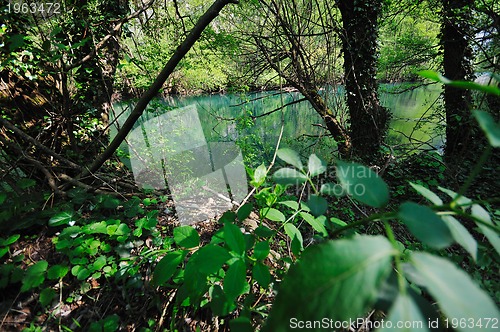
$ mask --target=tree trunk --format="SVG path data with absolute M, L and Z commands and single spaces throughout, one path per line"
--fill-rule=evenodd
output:
M 469 44 L 471 29 L 470 23 L 473 0 L 443 0 L 441 41 L 443 49 L 443 59 L 444 75 L 451 80 L 462 80 L 471 79 L 473 73 L 471 64 L 472 56 L 472 51 Z M 472 142 L 473 136 L 473 120 L 471 116 L 470 107 L 472 100 L 471 91 L 446 85 L 444 87 L 444 95 L 446 119 L 446 137 L 445 156 L 448 161 L 454 160 L 464 154 Z
M 350 116 L 350 133 L 353 156 L 358 157 L 364 161 L 370 163 L 379 158 L 380 148 L 384 138 L 387 127 L 389 116 L 388 111 L 380 105 L 377 93 L 377 85 L 376 78 L 378 26 L 377 21 L 381 8 L 381 0 L 368 1 L 338 0 L 337 4 L 341 13 L 343 24 L 343 31 L 341 35 L 344 57 L 344 75 L 347 103 Z

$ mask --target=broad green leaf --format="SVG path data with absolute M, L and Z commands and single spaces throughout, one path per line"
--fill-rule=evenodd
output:
M 290 223 L 286 223 L 284 226 L 285 233 L 289 236 L 292 241 L 291 243 L 291 247 L 294 254 L 297 255 L 303 250 L 303 240 L 302 235 L 295 225 L 294 225 Z
M 336 167 L 338 179 L 342 186 L 350 196 L 364 204 L 374 207 L 380 208 L 386 205 L 389 199 L 389 190 L 387 185 L 374 171 L 367 167 L 356 163 L 347 163 L 339 161 Z
M 343 185 L 332 183 L 326 183 L 321 186 L 320 191 L 322 194 L 339 197 L 345 196 L 346 192 L 346 190 L 341 186 Z
M 7 194 L 2 192 L 0 192 L 0 205 L 4 203 L 7 197 Z
M 472 257 L 476 262 L 477 258 L 477 242 L 467 229 L 456 219 L 454 217 L 445 215 L 441 217 L 442 219 L 447 225 L 455 241 L 463 247 Z
M 325 162 L 314 154 L 311 154 L 309 158 L 308 164 L 308 168 L 309 176 L 312 177 L 319 175 L 323 173 L 327 170 L 327 166 Z
M 343 227 L 347 225 L 347 223 L 337 218 L 333 217 L 329 219 L 331 220 L 330 221 L 334 224 L 340 227 Z
M 28 267 L 22 280 L 21 292 L 24 292 L 39 286 L 44 282 L 45 278 L 45 273 L 48 267 L 48 261 L 42 260 Z
M 476 223 L 491 244 L 500 255 L 500 239 L 499 234 L 490 228 L 480 223 Z M 492 221 L 490 216 L 488 212 L 481 206 L 477 204 L 472 205 L 471 214 L 475 217 L 484 222 L 493 226 L 496 226 Z
M 0 237 L 0 247 L 7 246 L 9 246 L 14 243 L 20 238 L 20 234 L 15 234 L 10 236 L 6 239 L 1 239 Z
M 327 210 L 328 206 L 326 199 L 322 197 L 317 195 L 311 194 L 306 204 L 309 208 L 311 213 L 316 217 L 317 217 L 324 214 Z
M 255 234 L 260 237 L 267 238 L 273 236 L 275 233 L 275 231 L 268 228 L 264 226 L 260 226 L 255 229 Z
M 229 299 L 233 300 L 244 292 L 245 288 L 247 284 L 246 279 L 246 266 L 244 260 L 238 259 L 230 265 L 226 273 L 224 280 L 223 289 L 225 293 Z
M 68 272 L 69 271 L 69 267 L 64 265 L 53 265 L 48 269 L 47 274 L 48 279 L 53 280 L 57 280 L 64 277 Z
M 300 216 L 311 226 L 313 227 L 315 231 L 322 234 L 323 236 L 327 236 L 328 234 L 326 229 L 323 223 L 320 222 L 319 218 L 314 217 L 310 214 L 306 212 L 300 212 Z
M 214 315 L 221 316 L 226 316 L 237 308 L 236 304 L 234 300 L 227 297 L 227 296 L 219 285 L 215 285 L 209 289 L 209 293 L 211 300 L 209 305 Z
M 262 288 L 266 289 L 269 285 L 271 280 L 271 276 L 269 270 L 267 266 L 260 262 L 257 262 L 254 266 L 252 270 L 252 274 L 253 278 L 257 281 Z
M 399 209 L 398 216 L 405 224 L 411 232 L 417 239 L 430 246 L 436 249 L 442 249 L 452 244 L 453 240 L 450 230 L 444 222 L 433 210 L 428 207 L 411 202 L 407 202 L 402 204 Z
M 237 217 L 239 221 L 243 221 L 247 218 L 248 218 L 251 213 L 253 209 L 253 205 L 251 203 L 247 203 L 241 206 L 240 206 L 237 212 Z
M 300 321 L 322 320 L 325 316 L 334 321 L 345 321 L 362 317 L 375 302 L 379 289 L 392 269 L 391 260 L 394 250 L 388 240 L 381 236 L 359 236 L 352 239 L 331 241 L 307 248 L 298 263 L 291 267 L 280 286 L 279 291 L 263 331 L 288 331 L 290 319 L 294 318 Z
M 463 89 L 480 91 L 495 95 L 500 96 L 500 90 L 498 87 L 485 85 L 469 81 L 455 80 L 451 80 L 438 73 L 434 71 L 428 70 L 424 70 L 417 73 L 421 76 L 446 85 L 452 86 Z
M 93 266 L 93 270 L 96 271 L 97 271 L 103 268 L 106 264 L 106 257 L 104 256 L 100 256 L 94 261 Z
M 72 210 L 71 212 L 65 211 L 66 212 L 61 212 L 49 219 L 48 225 L 53 227 L 63 225 L 68 225 L 72 220 L 73 222 L 73 215 L 74 217 Z
M 39 299 L 40 304 L 44 307 L 48 306 L 52 301 L 54 298 L 56 294 L 55 290 L 51 288 L 45 288 L 40 292 Z
M 293 166 L 294 166 L 300 170 L 303 170 L 303 165 L 301 161 L 300 157 L 297 152 L 288 148 L 282 148 L 277 151 L 277 155 L 280 159 Z
M 262 208 L 260 212 L 263 217 L 272 221 L 280 222 L 284 222 L 286 219 L 284 214 L 278 210 L 273 208 Z
M 283 201 L 278 203 L 286 206 L 290 208 L 295 211 L 299 210 L 299 206 L 298 202 L 294 201 Z
M 160 286 L 169 280 L 173 276 L 179 265 L 184 259 L 188 251 L 173 251 L 164 256 L 157 264 L 154 270 L 152 281 L 153 286 Z
M 472 201 L 468 198 L 464 196 L 460 196 L 455 192 L 446 188 L 440 187 L 438 187 L 439 190 L 445 193 L 454 200 L 456 200 L 456 203 L 460 206 L 461 206 L 464 211 L 468 209 L 469 208 Z
M 174 240 L 176 244 L 182 247 L 187 248 L 193 248 L 199 246 L 199 242 L 200 240 L 199 235 L 193 227 L 189 226 L 181 226 L 174 228 L 173 233 Z
M 270 249 L 269 242 L 267 241 L 263 241 L 257 243 L 254 248 L 254 254 L 253 256 L 258 260 L 264 260 L 269 255 Z
M 476 110 L 472 112 L 480 126 L 485 133 L 491 146 L 496 148 L 500 147 L 500 124 L 496 123 L 492 116 L 488 112 Z
M 204 275 L 208 275 L 213 274 L 219 271 L 223 264 L 231 258 L 231 256 L 228 251 L 221 247 L 214 245 L 209 244 L 199 249 L 190 259 L 186 268 L 191 267 L 195 269 Z
M 252 182 L 251 180 L 251 185 L 257 188 L 259 187 L 265 182 L 267 174 L 267 169 L 264 163 L 261 164 L 261 165 L 256 168 L 254 172 Z
M 15 184 L 21 189 L 26 189 L 32 187 L 36 185 L 36 181 L 32 179 L 26 178 L 22 178 Z
M 417 184 L 410 182 L 410 184 L 416 191 L 435 205 L 442 205 L 443 201 L 435 193 L 428 189 L 418 184 Z
M 423 316 L 417 304 L 412 297 L 407 294 L 399 293 L 399 294 L 389 312 L 388 319 L 384 321 L 387 323 L 383 325 L 386 327 L 376 331 L 382 332 L 395 331 L 394 327 L 398 326 L 397 332 L 411 332 L 415 331 L 422 332 L 429 331 L 428 322 Z M 403 324 L 403 326 L 399 328 L 398 324 Z M 392 325 L 392 328 L 387 327 Z
M 473 319 L 475 322 L 487 318 L 500 318 L 500 312 L 491 298 L 473 282 L 469 276 L 446 259 L 426 253 L 412 253 L 410 260 L 416 271 L 420 275 L 419 282 L 426 287 L 428 291 L 438 303 L 441 309 L 449 319 Z M 479 330 L 474 326 L 470 327 L 468 326 L 462 327 L 458 326 L 460 331 L 475 331 Z M 498 330 L 490 325 L 489 328 L 482 327 L 481 331 L 491 331 Z
M 273 180 L 277 183 L 283 185 L 296 185 L 301 184 L 307 181 L 307 176 L 300 172 L 294 169 L 290 168 L 281 168 L 273 174 Z
M 236 318 L 229 321 L 230 331 L 247 332 L 254 332 L 255 330 L 249 318 L 240 316 Z
M 224 227 L 224 239 L 227 245 L 230 249 L 232 251 L 239 255 L 243 255 L 246 249 L 245 240 L 240 228 L 233 224 L 227 223 Z

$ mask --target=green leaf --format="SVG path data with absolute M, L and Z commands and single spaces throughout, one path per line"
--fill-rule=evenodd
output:
M 254 248 L 254 254 L 253 256 L 258 260 L 264 260 L 269 255 L 270 249 L 269 242 L 267 241 L 263 241 L 257 243 Z
M 239 221 L 243 221 L 247 218 L 248 218 L 251 213 L 253 209 L 253 205 L 251 203 L 247 203 L 241 206 L 240 206 L 237 212 L 237 216 Z
M 245 289 L 247 284 L 246 279 L 246 266 L 243 260 L 238 259 L 230 265 L 228 270 L 225 275 L 223 287 L 224 292 L 231 301 L 243 293 Z
M 199 235 L 193 227 L 189 226 L 182 226 L 174 228 L 173 233 L 174 240 L 176 244 L 182 247 L 187 248 L 193 248 L 199 246 L 199 242 L 200 240 Z
M 438 303 L 445 315 L 450 319 L 470 319 L 475 322 L 487 318 L 500 318 L 500 313 L 495 304 L 489 296 L 475 284 L 469 276 L 463 271 L 459 269 L 448 260 L 425 253 L 412 253 L 410 259 L 412 264 L 419 275 L 418 282 L 425 287 Z M 459 328 L 460 331 L 477 331 L 477 327 L 471 327 Z M 497 331 L 497 328 L 493 328 L 491 325 L 487 328 L 481 329 L 481 331 Z
M 276 232 L 270 229 L 265 226 L 260 226 L 255 229 L 255 234 L 260 237 L 264 238 L 268 238 L 274 235 L 275 233 Z
M 269 285 L 271 280 L 271 276 L 269 270 L 267 266 L 260 262 L 257 262 L 254 266 L 252 270 L 252 274 L 253 278 L 257 281 L 262 288 L 266 289 Z
M 343 227 L 347 225 L 347 223 L 337 218 L 333 217 L 329 219 L 331 220 L 330 221 L 334 224 L 340 227 Z
M 199 249 L 191 258 L 187 264 L 190 265 L 203 274 L 206 275 L 212 274 L 217 272 L 225 262 L 231 258 L 231 256 L 228 251 L 221 247 L 214 245 L 209 244 Z
M 346 321 L 363 316 L 376 300 L 379 289 L 392 269 L 391 262 L 391 257 L 395 252 L 390 243 L 384 236 L 359 236 L 352 239 L 331 241 L 307 248 L 298 263 L 291 267 L 280 286 L 279 291 L 263 331 L 288 331 L 290 319 L 294 318 L 300 321 L 306 321 L 321 320 L 326 317 L 334 321 Z
M 297 257 L 303 249 L 303 240 L 302 235 L 295 225 L 294 225 L 290 223 L 286 223 L 284 226 L 285 233 L 289 236 L 292 241 L 291 244 L 292 251 Z
M 412 202 L 402 203 L 399 209 L 398 216 L 405 224 L 411 232 L 417 239 L 430 246 L 436 249 L 442 249 L 452 244 L 453 240 L 450 230 L 441 218 L 430 208 Z
M 300 170 L 303 170 L 303 165 L 301 161 L 300 157 L 297 152 L 288 148 L 282 148 L 277 151 L 277 156 L 282 160 L 289 164 L 294 166 Z
M 49 219 L 48 225 L 54 227 L 62 225 L 66 225 L 73 221 L 73 212 L 67 211 L 63 212 L 61 212 Z
M 327 210 L 328 206 L 326 199 L 322 197 L 317 195 L 311 194 L 309 197 L 309 199 L 306 204 L 309 208 L 311 213 L 316 217 L 323 215 Z
M 283 213 L 276 209 L 272 208 L 264 208 L 260 210 L 260 212 L 261 216 L 272 221 L 280 222 L 284 222 L 286 219 L 285 215 Z
M 477 262 L 477 242 L 467 229 L 456 219 L 454 217 L 445 215 L 441 217 L 442 219 L 447 225 L 455 241 L 463 247 L 472 257 Z
M 315 218 L 310 214 L 306 212 L 300 212 L 300 216 L 310 225 L 314 228 L 313 229 L 324 236 L 328 235 L 327 231 L 323 223 L 321 223 L 319 218 Z
M 299 210 L 299 206 L 298 202 L 294 201 L 283 201 L 278 203 L 286 206 L 290 208 L 295 211 Z
M 63 278 L 68 273 L 69 269 L 69 267 L 64 265 L 53 265 L 48 269 L 47 274 L 48 279 L 53 280 L 57 280 Z
M 485 133 L 491 146 L 496 148 L 500 147 L 500 126 L 493 118 L 488 112 L 484 111 L 474 110 L 473 114 L 482 129 Z
M 458 80 L 450 80 L 442 75 L 434 71 L 428 70 L 424 70 L 416 73 L 421 76 L 446 85 L 452 86 L 463 89 L 480 91 L 495 95 L 500 96 L 500 90 L 498 87 L 479 84 L 474 82 Z
M 336 166 L 337 176 L 342 186 L 350 196 L 364 204 L 374 207 L 380 208 L 386 205 L 389 199 L 389 190 L 386 183 L 372 170 L 369 168 L 360 164 L 354 163 L 347 163 L 339 161 Z
M 224 227 L 224 238 L 226 243 L 230 250 L 239 255 L 244 255 L 246 249 L 245 240 L 240 228 L 233 224 L 226 223 Z
M 22 178 L 15 184 L 21 189 L 26 189 L 32 187 L 36 185 L 36 181 L 32 179 L 26 178 Z
M 314 154 L 311 154 L 309 158 L 308 164 L 308 168 L 309 176 L 312 177 L 319 175 L 323 173 L 327 170 L 327 166 L 325 162 Z
M 94 261 L 93 266 L 93 270 L 96 271 L 97 271 L 103 268 L 106 264 L 106 256 L 100 256 Z
M 344 196 L 346 194 L 346 190 L 339 184 L 331 183 L 326 183 L 322 185 L 320 189 L 320 193 L 327 195 L 333 196 L 340 197 Z
M 254 172 L 252 182 L 251 180 L 251 185 L 257 188 L 259 187 L 265 182 L 267 174 L 267 169 L 264 163 L 261 164 L 261 165 L 256 168 Z
M 229 299 L 222 289 L 219 285 L 215 285 L 209 289 L 209 293 L 211 300 L 209 305 L 212 310 L 213 314 L 217 316 L 226 316 L 228 315 L 237 308 L 234 300 Z
M 468 198 L 457 193 L 453 191 L 446 188 L 440 187 L 438 187 L 439 190 L 445 193 L 455 201 L 456 199 L 456 203 L 460 206 L 461 206 L 464 211 L 468 209 L 469 208 L 472 201 Z
M 78 280 L 84 280 L 88 278 L 90 276 L 91 272 L 90 270 L 80 265 L 75 265 L 71 270 L 72 275 L 76 276 Z
M 498 254 L 500 254 L 500 239 L 499 234 L 487 226 L 477 222 L 476 223 L 493 247 L 494 247 Z M 472 205 L 471 214 L 475 217 L 487 224 L 494 226 L 496 226 L 492 221 L 490 216 L 488 212 L 481 206 L 477 204 Z
M 418 184 L 417 184 L 410 182 L 410 184 L 416 191 L 435 205 L 442 205 L 443 201 L 435 193 L 428 189 Z
M 24 292 L 39 286 L 44 282 L 45 278 L 45 273 L 48 266 L 48 261 L 42 260 L 28 267 L 22 280 L 21 292 Z
M 179 265 L 184 259 L 188 252 L 186 251 L 173 251 L 164 256 L 157 264 L 155 268 L 153 273 L 152 284 L 155 286 L 160 286 L 167 282 L 171 278 L 172 278 L 177 269 Z
M 399 293 L 394 303 L 389 312 L 388 319 L 385 321 L 384 328 L 377 330 L 381 332 L 394 331 L 394 328 L 399 324 L 403 323 L 404 327 L 397 328 L 398 332 L 411 332 L 415 331 L 422 332 L 429 331 L 428 326 L 428 321 L 423 316 L 417 304 L 412 297 L 407 294 Z M 388 327 L 392 325 L 392 329 Z
M 300 172 L 294 169 L 290 168 L 281 168 L 273 174 L 273 180 L 277 183 L 283 185 L 296 185 L 301 184 L 307 181 L 307 176 Z
M 7 197 L 7 194 L 2 192 L 0 192 L 0 205 L 4 203 Z
M 20 234 L 14 234 L 5 239 L 1 239 L 0 237 L 0 247 L 9 246 L 14 243 L 20 238 Z
M 54 298 L 56 294 L 55 290 L 51 288 L 45 288 L 40 292 L 39 299 L 40 304 L 44 307 L 48 306 L 52 301 Z

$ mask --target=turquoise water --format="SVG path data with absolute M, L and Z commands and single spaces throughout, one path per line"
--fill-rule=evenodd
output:
M 298 100 L 302 97 L 296 92 L 259 92 L 261 93 L 189 96 L 154 100 L 136 125 L 136 127 L 164 113 L 176 108 L 195 105 L 205 138 L 209 142 L 236 142 L 242 151 L 245 164 L 250 167 L 254 167 L 265 161 L 269 161 L 272 157 L 283 124 L 283 136 L 280 146 L 293 148 L 305 156 L 313 152 L 330 162 L 335 155 L 336 144 L 322 127 L 322 120 L 306 101 L 288 106 L 278 110 L 282 106 Z M 424 149 L 441 148 L 443 140 L 440 133 L 443 120 L 438 111 L 440 103 L 440 88 L 436 86 L 424 87 L 396 94 L 382 91 L 402 87 L 391 85 L 381 86 L 380 101 L 393 115 L 386 142 L 395 150 L 411 151 L 415 149 Z M 338 88 L 334 91 L 323 91 L 331 107 L 341 120 L 347 118 L 342 89 Z M 123 102 L 115 105 L 114 110 L 118 117 L 117 123 L 123 123 L 131 110 L 133 102 Z M 129 152 L 127 144 L 123 144 L 121 148 L 124 156 Z M 258 117 L 268 112 L 273 112 L 266 116 Z M 117 131 L 112 129 L 111 136 Z

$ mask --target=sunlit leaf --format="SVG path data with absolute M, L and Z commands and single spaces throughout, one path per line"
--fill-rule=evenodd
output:
M 317 156 L 315 154 L 311 154 L 309 158 L 308 164 L 308 168 L 309 176 L 312 177 L 319 175 L 323 173 L 327 170 L 327 166 L 325 162 Z
M 430 190 L 418 184 L 417 184 L 410 182 L 410 185 L 420 194 L 431 202 L 436 205 L 441 205 L 444 203 L 443 202 L 439 196 Z
M 273 180 L 277 183 L 283 185 L 296 185 L 301 184 L 307 181 L 307 176 L 300 172 L 295 169 L 289 168 L 281 168 L 273 174 Z
M 449 319 L 461 319 L 465 318 L 473 320 L 474 322 L 488 318 L 500 318 L 500 313 L 495 304 L 489 296 L 475 284 L 469 276 L 446 259 L 426 253 L 412 253 L 411 258 L 411 262 L 420 276 L 418 283 L 425 287 L 438 303 L 441 309 Z M 477 331 L 477 326 L 466 326 L 458 326 L 458 330 L 463 331 Z M 491 325 L 487 328 L 483 327 L 480 331 L 498 331 Z
M 476 222 L 476 223 L 493 247 L 494 247 L 498 254 L 500 254 L 500 238 L 499 234 L 486 225 Z M 473 204 L 471 211 L 472 215 L 487 224 L 494 226 L 496 226 L 492 221 L 490 216 L 488 212 L 481 206 L 477 204 Z
M 477 242 L 467 229 L 461 224 L 458 220 L 451 216 L 441 216 L 442 220 L 446 223 L 452 235 L 454 240 L 464 248 L 472 257 L 476 262 L 477 258 Z
M 314 217 L 310 214 L 306 212 L 300 212 L 300 216 L 310 225 L 314 228 L 314 230 L 320 233 L 324 236 L 327 236 L 328 234 L 325 227 L 323 223 L 321 223 L 319 218 Z
M 496 123 L 492 116 L 488 112 L 476 110 L 473 113 L 479 124 L 482 129 L 485 133 L 491 146 L 496 148 L 500 147 L 500 124 Z
M 263 217 L 272 221 L 283 222 L 286 220 L 285 215 L 280 211 L 276 209 L 272 208 L 262 208 L 260 212 Z
M 287 148 L 282 148 L 277 151 L 277 155 L 280 159 L 293 166 L 294 166 L 300 170 L 303 170 L 303 165 L 301 161 L 300 157 L 297 152 L 291 149 Z
M 193 248 L 199 246 L 199 242 L 200 240 L 199 235 L 193 227 L 189 226 L 181 226 L 174 228 L 173 233 L 174 240 L 176 244 L 182 247 L 187 248 Z
M 157 264 L 154 270 L 152 281 L 153 286 L 160 286 L 169 280 L 173 276 L 179 265 L 184 259 L 188 251 L 173 251 L 164 256 Z

